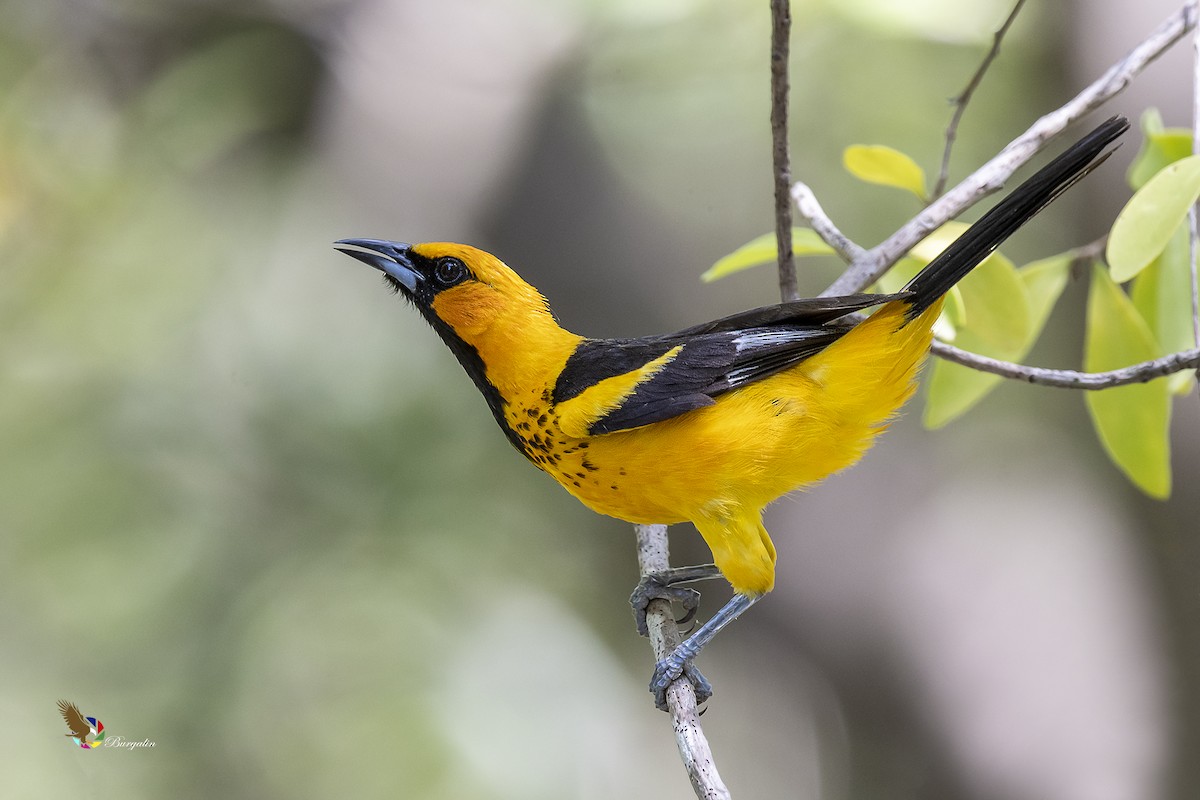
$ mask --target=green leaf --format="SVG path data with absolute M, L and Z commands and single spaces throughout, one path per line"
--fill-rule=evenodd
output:
M 1019 357 L 1023 358 L 1036 342 L 1042 331 L 1054 306 L 1068 283 L 1070 269 L 1075 257 L 1068 253 L 1064 253 L 1033 262 L 1021 268 L 1019 272 L 1028 294 L 1030 305 L 1030 334 L 1026 343 L 1026 352 Z
M 1133 195 L 1116 219 L 1110 233 L 1107 249 L 1107 257 L 1113 280 L 1122 283 L 1134 277 L 1160 254 L 1175 231 L 1182 223 L 1189 209 L 1200 196 L 1200 156 L 1189 156 L 1166 166 Z
M 924 267 L 967 230 L 968 224 L 950 220 L 928 235 L 911 250 L 909 255 L 885 275 L 878 283 L 879 290 L 886 293 L 898 291 Z M 967 314 L 966 308 L 960 288 L 956 285 L 947 293 L 943 313 L 935 328 L 936 335 L 944 341 L 954 341 L 957 327 L 965 323 Z
M 966 322 L 958 328 L 954 344 L 966 350 L 1008 361 L 1018 360 L 1026 354 L 1036 335 L 1033 324 L 1033 310 L 1025 280 L 1008 259 L 995 252 L 960 282 Z M 974 406 L 1003 379 L 998 376 L 939 360 L 933 366 L 923 421 L 928 428 L 942 427 Z
M 702 282 L 711 282 L 743 270 L 770 263 L 777 263 L 777 249 L 776 234 L 772 232 L 756 238 L 715 262 L 701 277 Z M 835 251 L 812 230 L 805 228 L 792 228 L 793 252 L 795 256 L 828 255 Z
M 972 408 L 1004 379 L 1000 376 L 976 370 L 939 359 L 933 362 L 928 391 L 922 422 L 929 430 L 943 427 L 964 414 Z M 969 336 L 955 340 L 955 345 L 977 352 L 970 345 Z
M 1179 226 L 1161 254 L 1134 279 L 1131 292 L 1133 304 L 1148 325 L 1158 345 L 1156 356 L 1162 356 L 1196 347 L 1192 325 L 1191 286 L 1188 234 L 1186 226 Z M 1172 394 L 1186 394 L 1195 381 L 1195 373 L 1189 370 L 1177 373 L 1167 378 Z
M 1088 410 L 1102 445 L 1112 460 L 1138 488 L 1152 497 L 1164 499 L 1170 495 L 1171 481 L 1169 446 L 1170 400 L 1167 381 L 1160 378 L 1152 381 L 1085 393 Z M 1097 372 L 1120 368 L 1154 358 L 1159 348 L 1150 330 L 1130 299 L 1098 264 L 1094 270 L 1088 299 L 1085 365 L 1086 371 Z
M 1148 107 L 1142 114 L 1139 120 L 1139 124 L 1144 134 L 1149 135 L 1161 133 L 1165 130 L 1160 111 L 1155 107 Z
M 898 150 L 882 145 L 853 145 L 846 148 L 843 154 L 843 165 L 852 175 L 866 182 L 903 189 L 912 193 L 922 200 L 926 199 L 926 178 L 923 169 L 911 158 Z
M 1025 345 L 1030 329 L 1030 303 L 1028 294 L 1020 275 L 1011 261 L 1000 253 L 993 253 L 957 284 L 961 292 L 965 319 L 964 330 L 971 330 L 972 336 L 991 352 L 1010 354 L 1016 352 Z
M 1142 115 L 1141 126 L 1144 134 L 1142 147 L 1130 166 L 1127 176 L 1130 186 L 1135 190 L 1142 188 L 1151 178 L 1169 164 L 1186 157 L 1192 154 L 1192 132 L 1185 128 L 1177 128 L 1165 129 L 1160 116 L 1156 109 L 1149 109 Z
M 888 294 L 897 292 L 917 274 L 928 263 L 927 259 L 916 257 L 911 253 L 895 263 L 872 287 L 878 292 Z

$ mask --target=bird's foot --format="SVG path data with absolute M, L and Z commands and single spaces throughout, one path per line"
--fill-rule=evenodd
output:
M 648 690 L 654 695 L 656 707 L 667 712 L 666 692 L 672 683 L 682 677 L 691 683 L 695 691 L 697 704 L 702 704 L 711 697 L 713 692 L 712 685 L 695 666 L 690 658 L 686 658 L 680 655 L 678 649 L 657 663 Z
M 640 635 L 648 636 L 646 617 L 647 607 L 652 600 L 658 599 L 679 603 L 684 609 L 684 615 L 675 622 L 681 626 L 691 621 L 695 616 L 699 607 L 700 594 L 697 590 L 676 586 L 675 584 L 720 576 L 715 565 L 709 564 L 692 567 L 683 567 L 643 576 L 630 597 L 630 603 L 634 613 L 636 626 Z
M 700 592 L 691 588 L 672 586 L 659 575 L 651 574 L 643 577 L 631 595 L 629 601 L 633 611 L 638 632 L 642 636 L 649 636 L 646 617 L 649 604 L 652 600 L 661 599 L 670 602 L 676 602 L 683 606 L 684 612 L 683 616 L 676 620 L 676 624 L 685 624 L 695 617 L 700 603 Z

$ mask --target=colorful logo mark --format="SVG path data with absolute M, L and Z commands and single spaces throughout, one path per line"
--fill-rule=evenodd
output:
M 101 746 L 106 736 L 103 725 L 96 717 L 84 717 L 75 704 L 60 700 L 57 705 L 70 733 L 65 735 L 82 749 L 93 749 Z

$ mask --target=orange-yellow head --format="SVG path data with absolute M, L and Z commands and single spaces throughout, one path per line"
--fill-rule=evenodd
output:
M 500 324 L 503 328 L 525 319 L 551 316 L 545 298 L 495 256 L 468 245 L 438 242 L 413 245 L 378 239 L 345 239 L 337 243 L 363 249 L 337 248 L 343 252 L 381 271 L 390 285 L 405 296 L 446 340 L 448 333 L 475 347 Z
M 555 375 L 581 338 L 558 327 L 544 297 L 495 256 L 467 245 L 437 242 L 414 245 L 378 239 L 345 239 L 337 243 L 353 247 L 337 249 L 381 271 L 393 289 L 403 294 L 422 314 L 459 361 L 484 396 L 498 422 L 519 450 L 525 451 L 505 417 L 505 409 L 513 397 L 543 382 L 552 387 Z

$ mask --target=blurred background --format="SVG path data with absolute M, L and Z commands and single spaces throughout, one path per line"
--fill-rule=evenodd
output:
M 644 690 L 653 664 L 625 605 L 637 574 L 630 526 L 592 514 L 512 452 L 471 383 L 425 324 L 367 269 L 331 250 L 332 240 L 355 236 L 470 242 L 497 253 L 549 296 L 565 325 L 590 336 L 659 333 L 776 299 L 770 268 L 701 286 L 697 276 L 718 257 L 771 228 L 766 1 L 719 0 L 45 0 L 0 5 L 0 746 L 4 798 L 691 798 L 668 723 Z M 1006 384 L 967 418 L 936 434 L 921 430 L 915 406 L 858 467 L 768 511 L 780 555 L 779 589 L 702 656 L 717 693 L 703 719 L 734 797 L 1097 800 L 1195 797 L 1200 743 L 1200 551 L 1196 396 L 1176 403 L 1173 499 L 1159 504 L 1137 494 L 1100 452 L 1078 393 Z M 874 244 L 918 210 L 912 197 L 852 181 L 838 166 L 845 145 L 882 142 L 909 152 L 934 173 L 950 108 L 1010 8 L 1009 0 L 793 0 L 793 175 L 811 184 L 833 218 L 859 243 Z M 957 180 L 1135 45 L 1182 1 L 1029 3 L 964 119 L 951 169 Z M 1019 264 L 1096 238 L 1128 197 L 1121 173 L 1140 144 L 1134 132 L 1112 162 L 1005 248 Z M 1159 105 L 1169 126 L 1190 120 L 1188 44 L 1155 65 L 1096 119 Z M 1071 285 L 1031 363 L 1077 368 L 1086 280 Z M 84 752 L 70 746 L 54 703 L 62 697 L 103 722 L 109 735 L 156 746 Z M 676 563 L 709 560 L 693 530 L 672 530 Z M 834 261 L 805 261 L 804 291 L 818 292 L 838 273 Z M 726 598 L 716 585 L 704 597 L 709 612 Z

